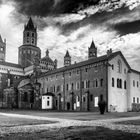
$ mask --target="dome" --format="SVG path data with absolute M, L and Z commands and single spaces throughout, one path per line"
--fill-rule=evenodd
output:
M 46 56 L 42 58 L 41 61 L 44 61 L 48 63 L 54 63 L 52 59 L 48 56 Z

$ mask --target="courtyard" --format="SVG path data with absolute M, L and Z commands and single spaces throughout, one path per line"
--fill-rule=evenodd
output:
M 105 113 L 104 115 L 100 115 L 99 112 L 95 113 L 91 112 L 56 112 L 42 111 L 20 110 L 0 110 L 0 139 L 6 139 L 12 140 L 10 139 L 18 140 L 18 139 L 22 140 L 27 139 L 54 140 L 64 140 L 62 139 L 71 140 L 93 140 L 91 139 L 100 140 L 106 140 L 111 139 L 120 140 L 125 139 L 129 140 L 130 139 L 139 140 L 140 138 L 140 113 L 138 112 L 116 113 Z

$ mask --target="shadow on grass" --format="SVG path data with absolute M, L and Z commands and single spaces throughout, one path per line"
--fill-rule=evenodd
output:
M 128 120 L 130 121 L 126 121 L 116 122 L 115 124 L 130 125 L 140 125 L 140 120 Z
M 99 127 L 90 127 L 86 126 L 88 127 L 72 127 L 56 129 L 49 130 L 45 130 L 40 132 L 28 133 L 24 133 L 12 134 L 8 136 L 5 136 L 1 139 L 12 140 L 10 139 L 17 140 L 37 140 L 125 140 L 123 139 L 130 140 L 140 140 L 140 135 L 138 134 L 124 132 L 117 130 L 111 130 L 107 128 Z

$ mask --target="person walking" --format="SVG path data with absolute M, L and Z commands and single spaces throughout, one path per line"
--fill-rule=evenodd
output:
M 98 103 L 99 108 L 100 112 L 100 114 L 102 114 L 103 115 L 105 111 L 106 106 L 106 102 L 103 98 L 103 95 L 101 93 L 100 98 L 100 99 Z

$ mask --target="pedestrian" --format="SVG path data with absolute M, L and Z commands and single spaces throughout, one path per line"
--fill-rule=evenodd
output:
M 100 98 L 100 99 L 98 103 L 99 108 L 100 112 L 100 114 L 102 114 L 103 115 L 105 111 L 106 105 L 106 103 L 104 99 L 103 100 L 103 95 L 101 93 Z

